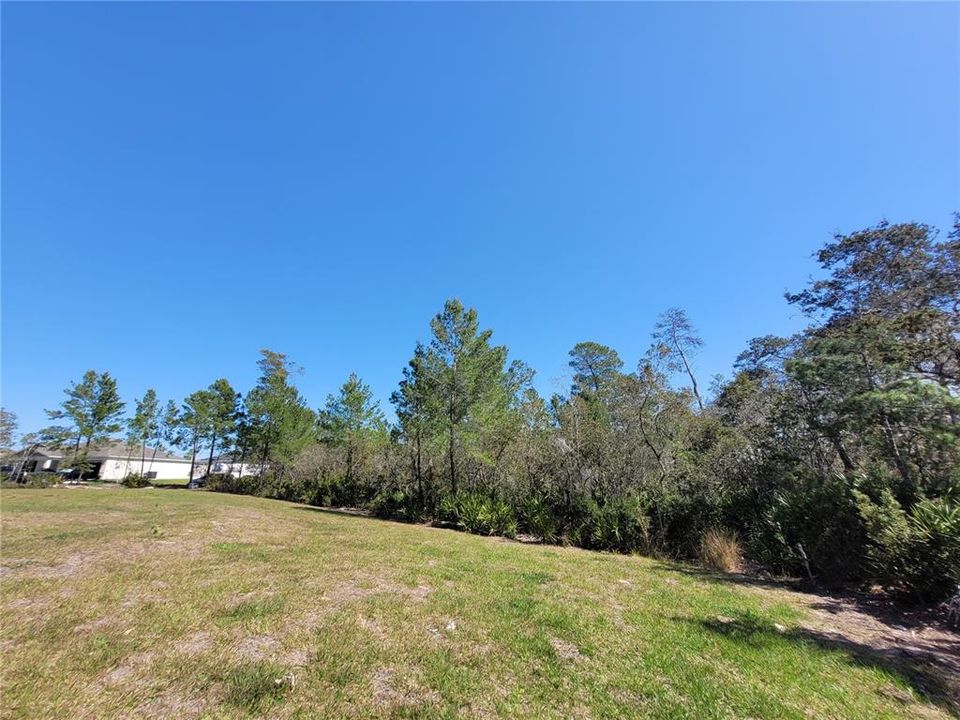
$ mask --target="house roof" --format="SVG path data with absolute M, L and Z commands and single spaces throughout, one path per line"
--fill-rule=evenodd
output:
M 98 445 L 93 445 L 89 448 L 88 457 L 92 458 L 117 459 L 138 458 L 141 452 L 141 447 L 135 444 L 131 445 L 124 441 L 115 439 Z M 155 457 L 153 447 L 147 446 L 146 451 L 147 457 L 157 460 L 180 462 L 189 462 L 189 460 L 171 453 L 161 448 L 157 448 Z M 42 455 L 50 458 L 59 459 L 65 457 L 73 448 L 58 449 L 41 445 L 31 454 Z
M 240 458 L 231 453 L 225 453 L 215 457 L 215 461 L 222 463 L 238 463 L 240 460 Z M 251 462 L 251 458 L 245 458 L 244 461 L 245 464 Z

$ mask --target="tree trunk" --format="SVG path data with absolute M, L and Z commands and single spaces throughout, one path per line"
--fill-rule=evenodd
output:
M 454 429 L 452 423 L 449 428 L 448 449 L 448 454 L 451 483 L 451 491 L 453 495 L 457 495 L 457 486 L 456 471 L 454 451 Z
M 668 473 L 667 469 L 663 461 L 661 452 L 657 449 L 648 435 L 643 417 L 644 410 L 649 400 L 649 394 L 645 395 L 638 414 L 639 429 L 644 442 L 651 451 L 656 459 L 661 472 L 660 481 L 662 484 Z
M 838 434 L 836 433 L 830 433 L 829 438 L 837 452 L 846 471 L 853 471 L 856 467 L 846 450 Z
M 704 406 L 699 391 L 697 382 L 685 355 L 680 347 L 679 343 L 675 343 L 675 346 L 680 356 L 692 384 L 692 390 L 698 405 L 700 411 L 703 412 Z
M 260 466 L 258 472 L 258 483 L 262 482 L 265 470 L 265 467 L 269 451 L 269 442 L 265 443 L 264 448 L 260 462 Z
M 352 442 L 348 439 L 347 443 L 346 464 L 345 482 L 349 485 L 352 481 L 353 461 L 353 453 Z
M 884 430 L 884 434 L 890 449 L 896 467 L 905 486 L 905 490 L 913 494 L 912 487 L 913 483 L 909 469 L 901 453 L 893 430 L 889 421 L 889 417 L 886 412 L 881 412 L 881 417 Z
M 156 443 L 155 443 L 152 449 L 151 461 L 148 467 L 151 472 L 153 463 L 154 464 L 156 456 L 158 449 Z
M 208 457 L 207 467 L 206 474 L 208 476 L 210 475 L 216 440 L 216 435 L 214 435 L 211 440 L 211 444 L 210 451 Z
M 195 466 L 195 462 L 198 448 L 198 439 L 195 435 L 192 445 L 192 450 L 190 470 L 188 481 L 188 483 L 193 481 L 194 477 Z

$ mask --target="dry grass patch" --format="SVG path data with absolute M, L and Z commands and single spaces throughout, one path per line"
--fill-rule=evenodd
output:
M 714 529 L 706 532 L 701 542 L 701 560 L 709 567 L 723 572 L 732 573 L 740 572 L 742 568 L 742 552 L 736 535 L 728 531 Z

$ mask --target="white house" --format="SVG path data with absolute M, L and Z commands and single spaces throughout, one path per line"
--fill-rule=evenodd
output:
M 190 480 L 190 460 L 172 454 L 164 450 L 147 447 L 145 457 L 142 457 L 141 447 L 120 441 L 111 441 L 102 445 L 91 447 L 87 454 L 88 469 L 83 473 L 83 477 L 111 481 L 119 481 L 130 475 L 143 473 L 146 478 L 164 480 Z M 41 446 L 32 449 L 26 458 L 23 467 L 23 472 L 56 472 L 69 469 L 63 463 L 68 462 L 71 455 L 70 450 L 60 450 Z
M 242 462 L 231 455 L 223 455 L 215 460 L 211 469 L 211 474 L 226 475 L 230 475 L 236 478 L 257 475 L 260 471 L 260 464 L 246 461 Z

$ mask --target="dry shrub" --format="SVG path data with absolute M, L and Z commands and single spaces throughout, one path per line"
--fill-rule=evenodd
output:
M 704 564 L 712 568 L 725 572 L 740 572 L 742 556 L 739 542 L 735 534 L 725 530 L 711 529 L 704 534 L 701 543 L 701 559 Z

